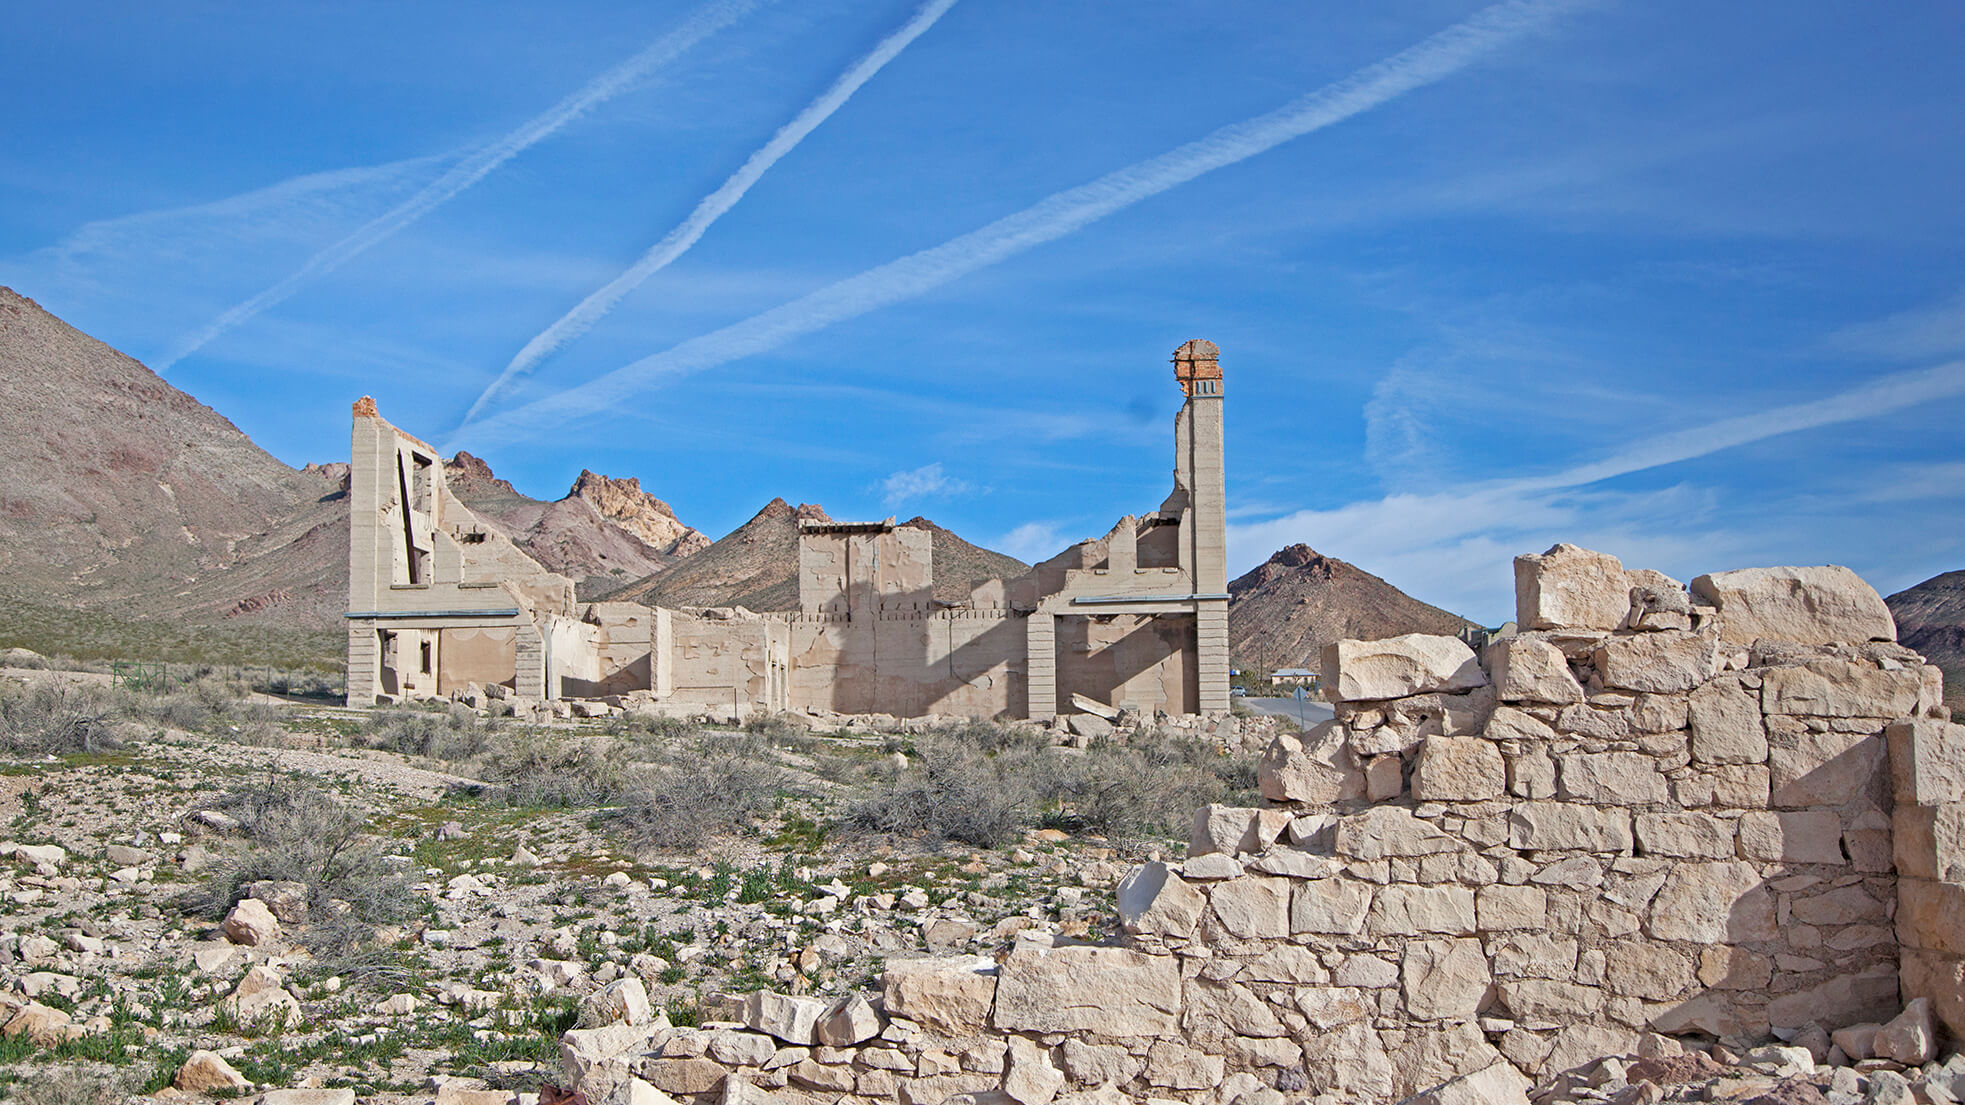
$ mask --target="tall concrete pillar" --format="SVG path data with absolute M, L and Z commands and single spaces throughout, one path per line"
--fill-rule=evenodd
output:
M 1026 628 L 1026 658 L 1027 718 L 1036 721 L 1049 721 L 1057 716 L 1055 615 L 1039 611 L 1028 616 Z
M 1222 374 L 1218 348 L 1213 342 L 1198 339 L 1185 342 L 1173 356 L 1175 375 L 1187 397 L 1177 422 L 1177 484 L 1189 494 L 1182 536 L 1184 566 L 1191 570 L 1197 610 L 1197 639 L 1198 707 L 1203 712 L 1226 712 L 1230 707 L 1227 614 L 1225 463 Z
M 380 669 L 380 644 L 374 622 L 350 622 L 347 628 L 348 644 L 346 675 L 346 705 L 353 707 L 370 707 L 375 705 L 377 695 L 382 692 Z

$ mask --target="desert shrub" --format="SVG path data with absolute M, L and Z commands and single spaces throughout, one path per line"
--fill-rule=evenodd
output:
M 1255 783 L 1253 762 L 1224 756 L 1210 744 L 1149 729 L 1138 731 L 1125 744 L 1106 740 L 1081 753 L 1051 748 L 1043 734 L 1027 726 L 982 723 L 944 725 L 916 740 L 916 761 L 848 807 L 840 823 L 849 830 L 900 835 L 935 842 L 951 840 L 991 847 L 1016 839 L 1022 829 L 1043 822 L 1119 837 L 1178 833 L 1196 808 L 1213 802 L 1248 800 Z
M 605 731 L 617 737 L 629 739 L 680 740 L 694 736 L 699 728 L 689 719 L 659 715 L 644 711 L 630 711 L 625 713 L 611 716 L 605 723 Z
M 189 894 L 184 904 L 194 911 L 216 919 L 246 895 L 249 884 L 264 880 L 296 882 L 306 886 L 311 922 L 301 939 L 316 955 L 345 954 L 372 934 L 373 926 L 400 922 L 414 917 L 425 907 L 405 876 L 385 860 L 377 840 L 365 833 L 366 817 L 323 789 L 299 781 L 268 775 L 229 792 L 208 805 L 236 817 L 249 847 L 237 859 L 214 866 L 212 879 Z
M 42 1066 L 19 1081 L 4 1088 L 4 1099 L 26 1105 L 114 1105 L 127 1099 L 135 1087 L 127 1074 L 105 1066 L 77 1064 Z
M 694 849 L 715 833 L 749 829 L 775 808 L 776 801 L 788 780 L 781 769 L 753 757 L 717 753 L 692 764 L 671 766 L 625 795 L 613 817 L 643 845 L 678 850 Z
M 494 727 L 475 712 L 461 705 L 454 705 L 443 711 L 408 709 L 378 710 L 370 716 L 362 742 L 365 747 L 378 748 L 452 762 L 461 762 L 480 756 L 488 749 Z
M 480 777 L 494 786 L 508 805 L 563 808 L 606 804 L 622 794 L 630 784 L 628 759 L 623 744 L 607 736 L 558 739 L 534 730 L 503 734 L 490 743 L 477 768 Z
M 1052 756 L 1054 769 L 1042 778 L 1045 804 L 1055 820 L 1096 833 L 1121 837 L 1178 832 L 1197 808 L 1226 798 L 1230 790 L 1208 766 L 1131 747 L 1107 744 L 1078 757 Z
M 937 739 L 968 746 L 992 754 L 1008 751 L 1031 751 L 1050 747 L 1051 739 L 1042 729 L 1027 723 L 1002 723 L 983 719 L 971 718 L 941 724 L 930 730 L 930 735 Z
M 0 684 L 0 749 L 13 754 L 42 755 L 100 751 L 121 746 L 117 734 L 121 712 L 114 696 L 102 687 L 47 682 L 24 688 L 13 684 Z
M 129 694 L 126 700 L 132 712 L 168 727 L 191 732 L 219 731 L 229 724 L 243 725 L 248 722 L 271 721 L 276 715 L 272 707 L 248 702 L 249 689 L 244 683 L 207 672 L 166 693 L 152 694 L 137 692 Z
M 741 728 L 746 733 L 776 741 L 786 741 L 806 736 L 808 731 L 781 713 L 769 713 L 760 711 L 748 717 Z
M 848 829 L 918 838 L 935 843 L 951 840 L 991 848 L 1016 838 L 1027 819 L 1037 812 L 1026 769 L 1033 754 L 991 756 L 970 743 L 932 733 L 917 742 L 918 761 L 890 781 L 876 785 L 873 792 L 849 806 L 841 822 Z
M 254 689 L 278 695 L 339 700 L 346 696 L 345 678 L 316 671 L 275 670 L 267 673 L 253 673 Z

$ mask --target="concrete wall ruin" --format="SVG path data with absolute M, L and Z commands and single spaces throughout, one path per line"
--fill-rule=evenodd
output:
M 1307 733 L 1277 736 L 1260 764 L 1265 806 L 1199 810 L 1186 859 L 1139 866 L 1117 888 L 1124 939 L 1091 946 L 1025 930 L 999 955 L 889 960 L 877 994 L 831 1001 L 754 993 L 725 1025 L 568 1033 L 567 1074 L 595 1101 L 639 1078 L 678 1095 L 759 1086 L 787 1100 L 942 1102 L 957 1094 L 1034 1105 L 1161 1098 L 1191 1102 L 1392 1101 L 1461 1078 L 1445 1101 L 1525 1102 L 1528 1085 L 1598 1059 L 1721 1041 L 1736 1049 L 1765 1040 L 1888 1021 L 1911 998 L 1929 998 L 1943 1027 L 1965 1039 L 1965 727 L 1950 723 L 1936 670 L 1894 641 L 1894 625 L 1877 594 L 1846 568 L 1761 569 L 1702 576 L 1691 587 L 1570 545 L 1516 561 L 1520 632 L 1476 654 L 1458 638 L 1421 636 L 1331 645 L 1323 661 L 1338 716 Z
M 759 710 L 801 709 L 859 713 L 1049 719 L 1071 710 L 1073 694 L 1147 713 L 1225 713 L 1229 707 L 1221 368 L 1214 344 L 1191 340 L 1173 358 L 1185 401 L 1176 419 L 1175 488 L 1156 513 L 1123 519 L 1104 538 L 1080 543 L 1015 579 L 983 581 L 957 602 L 935 600 L 932 533 L 891 523 L 804 523 L 799 537 L 799 611 L 761 614 L 740 609 L 672 611 L 625 603 L 575 604 L 571 581 L 545 570 L 451 495 L 434 449 L 383 421 L 369 399 L 356 404 L 353 435 L 348 700 L 352 706 L 502 686 L 519 706 L 536 707 L 561 699 L 606 699 L 605 709 L 713 711 L 740 718 Z

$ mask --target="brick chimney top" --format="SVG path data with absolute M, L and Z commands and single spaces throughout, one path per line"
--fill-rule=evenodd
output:
M 379 418 L 379 413 L 372 397 L 368 396 L 363 396 L 354 403 L 352 412 L 354 417 Z
M 1176 378 L 1187 396 L 1204 395 L 1217 396 L 1221 394 L 1222 373 L 1219 363 L 1219 349 L 1215 343 L 1201 339 L 1186 341 L 1173 355 Z

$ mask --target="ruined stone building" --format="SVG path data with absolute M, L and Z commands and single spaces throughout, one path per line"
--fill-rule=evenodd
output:
M 450 493 L 436 450 L 385 421 L 368 398 L 353 408 L 348 699 L 355 706 L 392 698 L 441 697 L 475 684 L 536 703 L 578 698 L 662 711 L 747 713 L 791 708 L 917 716 L 930 714 L 1048 719 L 1071 711 L 1073 696 L 1114 707 L 1182 714 L 1225 712 L 1229 708 L 1222 388 L 1217 346 L 1190 340 L 1173 357 L 1185 401 L 1176 419 L 1175 487 L 1156 511 L 1121 519 L 1103 538 L 1079 543 L 1017 578 L 984 580 L 961 601 L 937 600 L 929 533 L 887 523 L 802 523 L 798 551 L 799 610 L 758 613 L 741 608 L 671 609 L 626 602 L 577 602 L 573 581 L 547 571 Z

